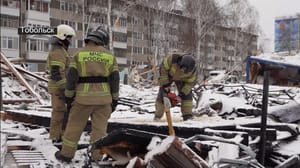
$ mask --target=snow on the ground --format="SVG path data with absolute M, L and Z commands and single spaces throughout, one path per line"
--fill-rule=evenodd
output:
M 140 103 L 140 108 L 131 107 L 123 105 L 118 105 L 117 109 L 111 116 L 108 122 L 115 122 L 137 124 L 149 124 L 158 126 L 166 126 L 167 122 L 165 116 L 159 121 L 153 121 L 154 113 L 154 104 L 158 90 L 158 87 L 144 88 L 134 88 L 128 85 L 121 85 L 120 94 L 121 97 L 127 97 Z M 244 90 L 241 84 L 231 85 L 227 85 L 221 89 L 208 86 L 208 89 L 203 89 L 200 101 L 197 108 L 192 109 L 195 112 L 208 106 L 211 101 L 220 101 L 224 105 L 219 113 L 229 113 L 238 108 L 255 109 L 245 98 Z M 28 128 L 20 123 L 8 121 L 1 121 L 1 133 L 14 133 L 30 137 L 34 139 L 31 144 L 35 149 L 42 152 L 45 156 L 50 164 L 59 164 L 54 157 L 54 153 L 58 150 L 51 142 L 49 139 L 49 134 L 45 128 L 36 129 L 32 130 Z M 173 107 L 171 110 L 173 125 L 183 127 L 194 127 L 201 128 L 210 126 L 227 125 L 240 125 L 248 123 L 256 123 L 261 121 L 260 117 L 249 116 L 241 117 L 233 117 L 229 120 L 216 115 L 212 115 L 204 114 L 196 117 L 190 121 L 183 121 L 179 107 Z M 270 94 L 277 97 L 273 98 L 285 103 L 290 102 L 300 102 L 300 88 L 270 86 Z M 34 104 L 22 105 L 4 105 L 4 110 L 12 110 L 21 113 L 46 117 L 51 117 L 51 110 L 43 108 Z M 76 166 L 82 166 L 86 149 L 77 151 L 76 153 L 75 160 L 79 163 L 72 163 Z M 261 101 L 262 89 L 263 89 L 261 85 L 244 85 L 256 89 L 257 93 L 252 92 L 256 99 Z M 2 90 L 3 92 L 16 89 L 14 84 L 7 81 L 5 86 Z M 280 90 L 286 90 L 295 98 L 292 100 L 285 94 L 281 94 Z M 89 137 L 83 134 L 80 141 L 88 143 Z M 273 104 L 269 107 L 275 107 L 281 105 Z M 268 118 L 268 123 L 273 123 L 274 121 Z M 135 109 L 141 109 L 143 107 L 144 111 L 133 110 Z M 287 144 L 285 148 L 289 149 L 290 148 Z M 196 107 L 196 103 L 194 100 L 193 104 Z M 22 143 L 20 142 L 9 142 L 12 143 Z M 252 88 L 248 90 L 251 92 Z

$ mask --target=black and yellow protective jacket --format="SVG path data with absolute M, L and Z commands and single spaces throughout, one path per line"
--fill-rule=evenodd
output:
M 69 70 L 67 74 L 67 81 L 65 93 L 66 97 L 75 97 L 75 101 L 81 104 L 88 105 L 99 105 L 110 104 L 113 99 L 117 100 L 119 96 L 119 72 L 117 63 L 115 58 L 108 50 L 101 46 L 91 44 L 87 44 L 87 46 L 83 47 L 72 59 L 69 66 Z
M 59 40 L 54 37 L 53 36 L 51 40 L 50 38 L 50 43 L 52 44 L 52 48 L 49 52 L 47 60 L 47 69 L 50 74 L 50 76 L 48 82 L 48 89 L 49 93 L 52 93 L 65 88 L 66 79 L 65 77 L 65 73 L 69 63 L 69 55 L 66 49 L 63 44 L 59 42 Z
M 193 71 L 186 73 L 180 70 L 180 66 L 178 65 L 178 61 L 183 54 L 171 54 L 169 55 L 168 55 L 164 58 L 160 68 L 160 75 L 159 80 L 160 86 L 162 86 L 170 84 L 174 81 L 175 82 L 179 82 L 182 84 L 182 88 L 178 91 L 186 95 L 190 93 L 193 86 L 197 79 L 197 74 L 195 68 Z

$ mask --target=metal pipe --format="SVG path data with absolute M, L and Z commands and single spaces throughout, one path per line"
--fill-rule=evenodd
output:
M 266 141 L 266 137 L 267 119 L 268 104 L 269 86 L 269 71 L 266 70 L 264 66 L 264 75 L 263 92 L 262 107 L 261 124 L 260 139 L 259 162 L 263 165 L 265 165 L 265 159 L 266 147 L 265 149 Z

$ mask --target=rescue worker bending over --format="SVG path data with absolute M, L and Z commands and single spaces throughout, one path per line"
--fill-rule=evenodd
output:
M 50 77 L 48 83 L 48 91 L 51 95 L 52 111 L 51 115 L 50 130 L 50 138 L 54 143 L 61 142 L 61 138 L 63 133 L 62 123 L 63 123 L 64 114 L 66 111 L 64 96 L 65 86 L 66 81 L 65 74 L 67 67 L 69 63 L 69 55 L 67 52 L 69 44 L 70 45 L 72 37 L 75 36 L 75 32 L 73 28 L 67 25 L 58 25 L 57 28 L 57 34 L 50 38 L 49 42 L 50 42 L 52 48 L 49 52 L 47 60 L 47 69 L 50 73 Z
M 192 93 L 191 91 L 193 86 L 196 81 L 197 77 L 195 66 L 195 61 L 192 55 L 186 54 L 174 53 L 167 56 L 163 61 L 160 67 L 160 74 L 159 81 L 160 87 L 156 101 L 155 106 L 156 110 L 154 120 L 158 120 L 162 117 L 164 113 L 164 109 L 163 98 L 170 91 L 171 83 L 175 82 L 179 93 L 178 98 L 181 102 L 181 109 L 183 120 L 193 119 L 192 112 Z
M 116 59 L 105 47 L 109 42 L 109 38 L 108 34 L 104 29 L 98 28 L 98 29 L 89 33 L 85 39 L 86 46 L 79 50 L 79 51 L 71 61 L 69 71 L 67 75 L 67 82 L 65 94 L 66 98 L 66 103 L 72 103 L 66 130 L 63 136 L 63 141 L 62 150 L 55 153 L 55 157 L 59 160 L 65 162 L 70 162 L 74 156 L 77 149 L 77 144 L 89 118 L 91 118 L 92 130 L 91 129 L 90 142 L 92 143 L 106 135 L 107 124 L 111 114 L 117 106 L 119 94 L 119 71 Z M 92 153 L 92 159 L 96 161 L 101 159 L 102 155 L 99 150 L 94 150 Z

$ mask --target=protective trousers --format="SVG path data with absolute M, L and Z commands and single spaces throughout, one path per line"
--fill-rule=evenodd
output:
M 185 95 L 181 96 L 182 101 L 181 104 L 181 110 L 182 116 L 189 115 L 193 114 L 192 113 L 192 94 L 191 92 L 187 95 Z M 156 118 L 161 118 L 163 116 L 164 112 L 164 106 L 163 101 L 164 91 L 162 87 L 160 87 L 158 95 L 156 100 L 155 107 L 156 108 L 155 115 Z
M 83 105 L 76 102 L 73 102 L 68 121 L 67 125 L 66 130 L 63 136 L 63 143 L 62 147 L 61 154 L 66 157 L 73 158 L 77 149 L 77 144 L 90 116 L 91 120 L 92 128 L 90 138 L 90 142 L 93 143 L 97 140 L 105 136 L 107 128 L 108 120 L 110 118 L 111 110 L 111 104 L 103 105 Z M 92 159 L 97 160 L 101 159 L 102 155 L 99 150 L 93 150 L 92 153 Z
M 64 100 L 64 89 L 58 89 L 52 92 L 51 92 L 52 110 L 51 116 L 50 127 L 50 139 L 56 140 L 61 139 L 63 133 L 62 126 L 64 114 L 66 112 L 66 108 Z

